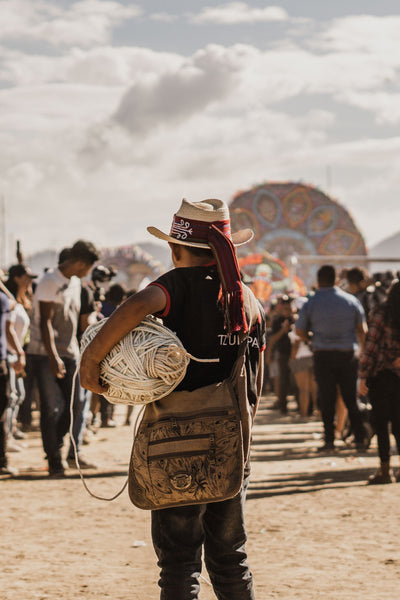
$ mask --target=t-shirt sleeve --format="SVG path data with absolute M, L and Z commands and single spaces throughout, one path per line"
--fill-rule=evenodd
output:
M 6 321 L 11 322 L 9 323 L 15 324 L 16 320 L 16 313 L 15 309 L 6 314 Z
M 309 325 L 308 310 L 308 303 L 305 303 L 302 308 L 300 312 L 299 316 L 295 324 L 295 327 L 300 330 L 309 331 L 310 323 Z
M 161 288 L 164 292 L 166 296 L 166 305 L 163 311 L 154 315 L 158 317 L 163 318 L 168 316 L 170 312 L 171 308 L 172 298 L 175 304 L 179 305 L 180 298 L 181 294 L 181 287 L 177 283 L 177 279 L 175 270 L 171 270 L 160 277 L 156 280 L 149 284 L 149 286 L 157 286 Z
M 2 292 L 0 292 L 0 305 L 1 313 L 8 313 L 10 309 L 10 303 L 9 299 L 6 294 L 5 294 Z
M 37 285 L 35 292 L 35 296 L 39 302 L 57 302 L 57 292 L 59 288 L 59 284 L 51 279 L 43 278 Z

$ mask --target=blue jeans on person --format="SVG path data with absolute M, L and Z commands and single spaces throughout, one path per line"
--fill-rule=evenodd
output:
M 9 374 L 9 403 L 6 412 L 6 431 L 8 435 L 12 435 L 14 426 L 18 415 L 19 408 L 23 402 L 25 397 L 24 378 L 16 373 L 12 366 L 17 360 L 16 355 L 8 354 Z
M 358 360 L 353 351 L 328 350 L 324 351 L 314 351 L 314 372 L 318 390 L 318 400 L 324 425 L 325 443 L 334 444 L 334 422 L 337 393 L 338 386 L 344 402 L 347 408 L 351 426 L 357 444 L 363 444 L 366 435 L 362 420 L 362 416 L 357 404 L 357 378 Z
M 66 373 L 64 378 L 58 379 L 51 373 L 49 361 L 47 356 L 29 354 L 30 366 L 35 370 L 40 399 L 40 423 L 43 445 L 49 464 L 50 471 L 62 470 L 61 457 L 61 451 L 64 436 L 68 432 L 70 424 L 70 407 L 73 379 L 78 361 L 65 357 L 61 357 L 65 365 Z M 74 439 L 79 451 L 83 433 L 83 405 L 84 401 L 79 382 L 79 374 L 76 378 L 73 405 L 73 412 L 74 420 L 73 427 Z M 68 456 L 73 456 L 73 449 L 71 444 Z
M 220 600 L 254 600 L 252 575 L 248 566 L 245 545 L 247 539 L 244 522 L 244 506 L 248 477 L 246 477 L 241 490 L 234 498 L 220 502 L 179 507 L 152 511 L 152 538 L 160 569 L 161 600 L 196 600 L 200 589 L 199 579 L 202 563 L 202 549 L 204 545 L 204 559 L 216 596 Z

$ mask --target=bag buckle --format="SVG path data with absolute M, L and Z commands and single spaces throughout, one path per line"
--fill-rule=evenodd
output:
M 171 478 L 170 476 L 170 481 L 172 486 L 177 490 L 180 491 L 188 489 L 191 485 L 192 481 L 192 476 L 186 473 L 180 473 Z

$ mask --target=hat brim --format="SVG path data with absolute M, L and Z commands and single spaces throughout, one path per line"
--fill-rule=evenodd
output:
M 194 247 L 206 249 L 210 248 L 209 244 L 191 242 L 187 240 L 183 240 L 177 239 L 163 232 L 157 228 L 152 226 L 148 226 L 147 230 L 150 234 L 160 239 L 171 243 Z M 244 229 L 234 233 L 233 232 L 231 236 L 234 246 L 240 246 L 245 244 L 252 240 L 254 236 L 254 232 L 250 229 Z

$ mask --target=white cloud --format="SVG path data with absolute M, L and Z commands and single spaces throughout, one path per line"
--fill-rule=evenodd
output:
M 204 24 L 223 24 L 228 25 L 250 23 L 284 21 L 288 19 L 288 14 L 284 9 L 278 6 L 270 6 L 263 8 L 254 8 L 243 2 L 231 2 L 226 4 L 215 7 L 210 6 L 203 9 L 200 13 L 192 15 L 190 19 L 191 23 Z
M 351 91 L 342 91 L 338 96 L 339 99 L 358 108 L 361 108 L 375 113 L 376 117 L 376 122 L 379 124 L 395 124 L 400 123 L 400 92 L 396 93 L 380 92 L 366 92 L 362 93 Z
M 367 15 L 357 15 L 334 20 L 326 25 L 323 31 L 312 38 L 308 44 L 314 53 L 324 52 L 318 56 L 319 63 L 325 67 L 327 75 L 331 75 L 333 85 L 329 90 L 338 101 L 372 112 L 376 124 L 395 124 L 400 122 L 399 100 L 400 96 L 400 79 L 399 75 L 400 65 L 400 15 L 389 15 L 381 17 Z M 321 77 L 315 77 L 317 87 L 321 83 Z
M 187 60 L 176 71 L 168 72 L 154 80 L 135 84 L 124 96 L 114 117 L 118 123 L 134 134 L 141 134 L 146 133 L 152 128 L 161 125 L 169 125 L 179 122 L 188 118 L 193 114 L 206 108 L 210 103 L 220 101 L 229 93 L 234 93 L 235 81 L 235 76 L 238 71 L 242 52 L 240 47 L 225 49 L 219 46 L 211 45 Z
M 26 41 L 38 41 L 55 46 L 73 46 L 88 47 L 109 42 L 113 28 L 126 19 L 136 17 L 141 14 L 141 9 L 135 5 L 126 6 L 114 0 L 81 0 L 72 4 L 69 8 L 64 9 L 51 2 L 42 0 L 2 0 L 1 7 L 0 34 L 0 41 L 22 39 Z
M 164 12 L 160 12 L 156 13 L 150 14 L 150 18 L 153 20 L 162 22 L 169 23 L 176 21 L 179 17 L 176 15 L 170 13 Z
M 208 46 L 190 56 L 134 47 L 113 47 L 104 44 L 63 50 L 56 56 L 43 56 L 2 48 L 0 78 L 4 85 L 0 91 L 0 160 L 2 190 L 10 207 L 9 228 L 32 250 L 51 244 L 59 247 L 84 234 L 101 245 L 133 242 L 145 238 L 145 225 L 166 226 L 183 195 L 197 200 L 214 194 L 229 201 L 234 192 L 267 179 L 304 180 L 324 187 L 326 166 L 332 166 L 335 195 L 350 207 L 371 236 L 373 232 L 373 219 L 368 219 L 363 205 L 375 208 L 380 184 L 386 208 L 395 209 L 400 187 L 400 142 L 398 137 L 375 139 L 369 129 L 348 141 L 337 141 L 336 127 L 341 115 L 333 113 L 332 102 L 324 107 L 324 98 L 371 110 L 371 122 L 395 123 L 399 120 L 398 95 L 400 52 L 381 52 L 380 42 L 371 38 L 368 50 L 360 44 L 332 47 L 332 38 L 313 38 L 316 44 L 285 41 L 262 50 L 249 45 Z M 296 109 L 296 101 L 315 94 L 321 104 L 304 110 Z M 54 19 L 60 17 L 59 9 L 43 3 Z M 386 210 L 381 210 L 379 225 L 382 229 Z M 338 31 L 338 21 L 330 31 Z M 389 217 L 387 228 L 395 220 Z
M 183 63 L 184 58 L 178 54 L 157 52 L 145 48 L 101 46 L 90 49 L 74 48 L 68 53 L 56 56 L 25 54 L 20 51 L 1 49 L 2 60 L 0 64 L 0 80 L 8 85 L 19 86 L 39 85 L 49 83 L 75 83 L 88 85 L 121 86 L 128 86 L 135 82 L 153 78 L 166 71 L 178 68 Z
M 399 32 L 400 26 L 400 16 L 396 15 L 379 16 L 365 15 L 355 15 L 333 20 L 326 25 L 323 31 L 312 40 L 312 45 L 325 51 L 338 52 L 364 52 L 369 55 L 374 55 L 384 59 L 385 63 L 390 63 L 392 59 L 398 62 L 398 56 L 391 56 L 394 51 L 398 55 L 400 44 Z

